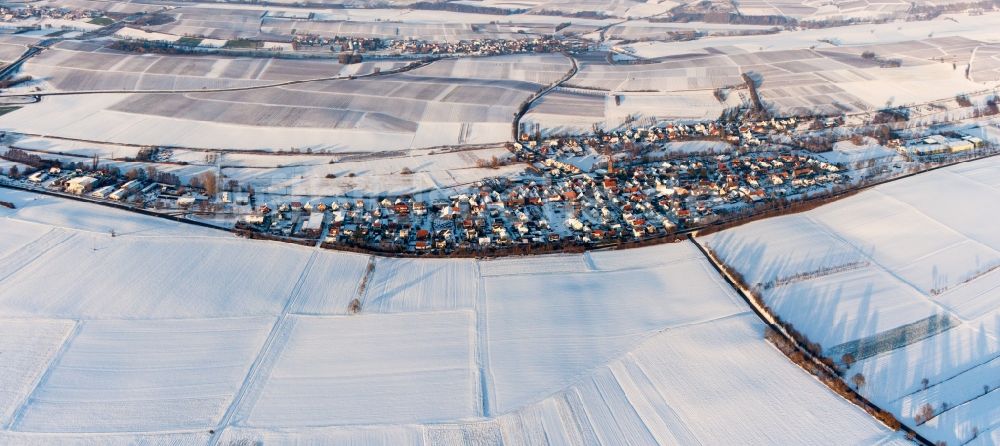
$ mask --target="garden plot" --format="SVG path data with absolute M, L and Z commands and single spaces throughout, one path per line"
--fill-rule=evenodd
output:
M 435 260 L 378 258 L 372 275 L 368 276 L 361 305 L 363 312 L 369 313 L 414 312 L 473 308 L 478 291 L 478 269 L 475 261 L 463 259 Z
M 244 255 L 246 247 L 244 241 L 213 238 L 182 239 L 163 237 L 136 237 L 78 233 L 68 240 L 49 250 L 4 280 L 4 285 L 0 291 L 0 314 L 26 316 L 85 318 L 156 318 L 215 317 L 277 314 L 285 304 L 309 257 L 305 249 L 281 244 L 261 244 L 252 256 Z M 42 296 L 40 289 L 48 290 Z
M 41 377 L 74 327 L 74 321 L 34 319 L 9 319 L 0 321 L 0 351 L 4 359 L 0 363 L 0 426 L 8 426 L 14 419 L 15 413 Z
M 999 161 L 984 159 L 881 185 L 855 196 L 803 213 L 760 221 L 704 237 L 708 245 L 752 284 L 767 279 L 761 265 L 784 264 L 791 266 L 783 275 L 802 279 L 775 282 L 775 286 L 758 288 L 764 301 L 782 318 L 839 360 L 842 352 L 852 352 L 857 362 L 844 376 L 860 373 L 866 378 L 861 393 L 934 441 L 961 444 L 971 439 L 973 426 L 983 433 L 994 428 L 995 420 L 995 362 L 1000 355 L 1000 302 L 997 298 L 998 278 L 996 265 L 1000 262 L 995 227 L 982 223 L 997 220 L 995 208 L 981 204 L 995 201 L 1000 190 L 989 184 Z M 936 415 L 930 422 L 917 426 L 913 417 L 924 403 L 934 406 Z M 842 254 L 823 254 L 829 244 L 823 239 L 835 238 L 841 246 L 851 246 Z M 837 265 L 851 265 L 850 257 L 859 256 L 868 262 L 858 268 L 836 269 Z M 799 257 L 803 251 L 812 259 L 800 266 L 782 259 Z M 833 274 L 814 274 L 825 270 Z
M 662 329 L 726 316 L 744 311 L 737 299 L 714 275 L 704 260 L 690 260 L 665 267 L 596 273 L 565 273 L 486 277 L 486 319 L 490 372 L 493 379 L 491 399 L 495 412 L 503 413 L 540 400 L 555 390 L 566 386 L 595 368 L 625 353 L 644 339 Z
M 63 353 L 48 370 L 45 378 L 30 396 L 13 426 L 15 430 L 33 432 L 133 432 L 196 429 L 208 429 L 219 421 L 246 374 L 270 327 L 271 319 L 204 319 L 198 320 L 130 321 L 84 321 Z
M 475 360 L 474 313 L 466 311 L 332 317 L 294 317 L 281 335 L 285 345 L 266 360 L 266 376 L 244 401 L 237 414 L 238 425 L 271 428 L 365 424 L 388 424 L 427 423 L 460 420 L 479 416 L 481 409 Z

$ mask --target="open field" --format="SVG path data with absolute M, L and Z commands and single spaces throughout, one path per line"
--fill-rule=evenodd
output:
M 48 97 L 37 105 L 0 116 L 0 127 L 17 128 L 23 132 L 97 141 L 204 148 L 259 149 L 367 150 L 378 151 L 457 144 L 498 143 L 509 138 L 511 121 L 518 106 L 537 90 L 561 77 L 569 68 L 569 61 L 561 55 L 531 55 L 442 61 L 400 75 L 313 83 L 244 91 L 173 94 L 114 94 Z
M 250 9 L 221 11 L 212 8 L 190 7 L 181 7 L 163 13 L 174 20 L 166 24 L 151 26 L 150 28 L 158 32 L 180 36 L 194 36 L 221 40 L 244 39 L 253 39 L 261 37 L 260 31 L 262 18 L 267 11 Z
M 267 319 L 213 319 L 174 321 L 84 321 L 60 357 L 49 369 L 44 380 L 26 402 L 13 426 L 16 430 L 32 432 L 132 432 L 185 429 L 208 425 L 221 414 L 245 375 L 255 352 L 263 341 L 268 323 Z
M 475 366 L 475 341 L 469 328 L 474 316 L 470 311 L 391 315 L 365 315 L 353 317 L 295 317 L 281 336 L 289 338 L 278 357 L 264 359 L 273 363 L 257 396 L 253 389 L 245 407 L 246 415 L 238 414 L 239 423 L 252 426 L 277 428 L 367 424 L 402 424 L 452 421 L 475 417 L 479 414 L 478 381 Z
M 773 50 L 734 45 L 701 47 L 694 51 L 672 55 L 656 62 L 633 64 L 610 64 L 604 60 L 591 58 L 581 62 L 579 71 L 558 90 L 535 104 L 525 120 L 539 123 L 550 132 L 589 128 L 594 124 L 613 129 L 632 117 L 658 117 L 662 119 L 715 119 L 725 109 L 747 102 L 744 74 L 755 80 L 764 104 L 779 115 L 839 114 L 872 111 L 886 106 L 919 103 L 992 87 L 996 84 L 991 44 L 962 37 L 944 37 L 886 43 L 826 48 L 803 47 Z M 966 78 L 959 64 L 967 65 L 971 59 L 975 61 L 976 75 Z M 720 88 L 729 90 L 725 101 L 718 100 L 713 93 Z M 882 67 L 882 60 L 896 60 L 902 65 L 894 68 Z M 983 50 L 981 57 L 972 58 L 974 51 Z
M 959 444 L 997 428 L 995 390 L 1000 384 L 995 379 L 1000 349 L 1000 296 L 996 293 L 1000 263 L 1000 239 L 988 222 L 1000 217 L 994 207 L 981 205 L 997 199 L 995 172 L 1000 162 L 993 158 L 957 165 L 884 185 L 812 211 L 760 221 L 704 237 L 708 245 L 743 276 L 777 314 L 839 361 L 841 353 L 851 353 L 857 360 L 845 376 L 862 373 L 866 380 L 860 392 L 929 438 Z M 913 419 L 925 404 L 933 407 L 933 417 L 925 423 Z
M 646 444 L 703 443 L 774 440 L 799 444 L 867 444 L 900 439 L 819 384 L 762 340 L 763 327 L 689 243 L 666 245 L 630 251 L 502 260 L 377 259 L 368 273 L 370 257 L 275 243 L 231 239 L 211 230 L 200 236 L 181 235 L 157 219 L 51 198 L 0 189 L 0 199 L 17 202 L 18 209 L 0 208 L 2 259 L 17 255 L 20 268 L 0 277 L 0 318 L 16 318 L 39 332 L 24 338 L 22 329 L 0 341 L 0 349 L 15 360 L 0 367 L 0 409 L 15 415 L 0 427 L 0 441 L 34 444 L 114 443 L 208 443 L 211 428 L 222 445 L 237 440 L 333 442 L 398 445 L 467 444 L 471 439 L 536 444 L 544 438 L 571 443 L 615 444 L 624 437 Z M 136 229 L 111 237 L 96 228 L 113 221 Z M 360 314 L 347 312 L 352 297 L 361 296 Z
M 388 70 L 402 65 L 390 62 L 366 62 L 354 65 L 342 65 L 333 60 L 238 58 L 203 55 L 175 55 L 135 54 L 116 52 L 94 42 L 65 41 L 33 57 L 20 70 L 43 82 L 43 91 L 125 91 L 223 89 L 267 85 L 287 81 L 366 74 L 378 69 Z

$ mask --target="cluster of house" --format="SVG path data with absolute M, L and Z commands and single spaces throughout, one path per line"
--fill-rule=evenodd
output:
M 0 6 L 0 20 L 7 22 L 32 18 L 48 18 L 70 20 L 79 20 L 100 17 L 104 14 L 98 10 L 43 6 L 39 6 L 28 3 L 21 6 L 14 7 L 4 6 Z
M 745 155 L 724 154 L 713 156 L 704 155 L 632 166 L 613 171 L 584 172 L 575 166 L 549 158 L 537 164 L 547 166 L 539 178 L 485 180 L 469 192 L 435 200 L 420 200 L 410 196 L 390 198 L 263 204 L 255 214 L 243 217 L 244 226 L 277 235 L 320 239 L 331 244 L 344 244 L 391 251 L 431 251 L 444 253 L 462 249 L 469 250 L 560 242 L 592 244 L 660 237 L 715 221 L 720 215 L 750 203 L 824 187 L 847 180 L 839 167 L 805 155 L 773 152 L 756 152 Z
M 299 47 L 325 47 L 329 46 L 332 51 L 352 51 L 365 52 L 378 50 L 384 48 L 385 44 L 383 39 L 370 37 L 342 36 L 336 36 L 329 38 L 313 34 L 296 34 L 292 41 L 294 48 L 299 50 Z
M 538 136 L 533 136 L 522 126 L 519 137 L 519 142 L 514 145 L 519 150 L 524 150 L 523 154 L 528 160 L 550 158 L 548 151 L 564 149 L 578 153 L 585 147 L 589 147 L 629 152 L 657 150 L 658 146 L 670 142 L 699 140 L 723 142 L 737 147 L 748 148 L 760 146 L 766 142 L 768 137 L 777 133 L 789 134 L 801 123 L 795 117 L 781 119 L 777 118 L 752 122 L 742 122 L 722 120 L 688 123 L 668 123 L 646 127 L 633 127 L 606 132 L 601 131 L 587 136 L 541 140 Z
M 461 54 L 482 56 L 524 53 L 545 53 L 569 51 L 580 51 L 586 49 L 586 43 L 577 41 L 538 37 L 519 39 L 488 39 L 464 40 L 456 42 L 446 42 L 406 39 L 388 39 L 385 46 L 389 51 L 402 54 Z
M 109 201 L 137 203 L 143 205 L 152 200 L 169 200 L 181 208 L 188 208 L 200 202 L 207 202 L 208 198 L 198 190 L 187 190 L 178 186 L 140 178 L 127 179 L 102 171 L 85 172 L 81 170 L 69 170 L 52 167 L 34 172 L 26 178 L 27 182 L 65 193 Z M 223 192 L 220 201 L 224 203 L 234 203 L 246 205 L 249 201 L 248 194 L 240 193 Z

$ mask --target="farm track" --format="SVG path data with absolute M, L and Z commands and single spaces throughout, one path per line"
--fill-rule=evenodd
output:
M 514 118 L 512 125 L 512 135 L 514 142 L 519 139 L 520 122 L 523 117 L 530 109 L 534 103 L 548 93 L 557 88 L 572 78 L 577 74 L 579 67 L 576 59 L 568 54 L 566 55 L 572 63 L 572 67 L 563 77 L 547 87 L 536 93 L 525 101 L 518 110 Z
M 224 431 L 231 426 L 233 420 L 247 395 L 253 392 L 260 376 L 259 372 L 263 363 L 283 349 L 285 340 L 278 340 L 292 321 L 288 317 L 292 312 L 294 305 L 299 299 L 304 282 L 311 271 L 318 256 L 318 250 L 314 250 L 306 263 L 265 341 L 246 374 L 243 382 L 216 428 L 213 431 L 208 446 L 214 446 L 218 444 Z

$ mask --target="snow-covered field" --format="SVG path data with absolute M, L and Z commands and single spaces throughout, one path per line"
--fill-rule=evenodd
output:
M 808 212 L 759 221 L 705 237 L 706 243 L 760 292 L 765 301 L 776 313 L 840 361 L 842 352 L 851 352 L 858 360 L 847 374 L 861 373 L 867 380 L 860 392 L 932 440 L 961 444 L 1000 428 L 995 389 L 1000 388 L 997 372 L 1000 362 L 1000 234 L 993 223 L 1000 215 L 995 206 L 988 205 L 1000 198 L 996 177 L 1000 161 L 994 158 L 957 165 L 886 184 Z M 914 420 L 925 404 L 931 406 L 934 417 L 925 422 Z
M 0 208 L 0 279 L 0 389 L 0 442 L 19 444 L 251 444 L 525 444 L 870 444 L 901 439 L 792 364 L 763 340 L 763 326 L 690 243 L 681 243 L 627 251 L 493 260 L 423 260 L 378 258 L 275 243 L 234 239 L 222 232 L 198 229 L 188 236 L 171 223 L 101 207 L 0 189 L 0 199 L 17 202 L 17 210 Z M 104 225 L 132 228 L 111 236 Z M 362 303 L 358 315 L 348 310 L 355 296 Z
M 535 92 L 558 79 L 571 68 L 568 58 L 556 53 L 453 60 L 444 60 L 398 75 L 314 82 L 252 90 L 166 94 L 118 93 L 90 95 L 51 96 L 37 104 L 0 116 L 0 128 L 27 133 L 102 142 L 215 149 L 275 151 L 279 150 L 386 151 L 448 145 L 502 143 L 510 138 L 511 122 L 518 107 Z M 186 60 L 163 60 L 170 69 L 188 63 L 196 65 L 191 70 L 218 71 L 223 60 L 203 57 Z M 241 77 L 255 68 L 244 66 L 236 70 Z M 315 74 L 317 78 L 336 76 L 337 72 Z M 87 71 L 87 76 L 106 76 L 100 71 Z M 224 60 L 232 65 L 243 59 Z M 91 52 L 72 55 L 89 57 Z M 302 72 L 293 66 L 288 71 Z
M 241 58 L 191 55 L 187 56 L 119 53 L 89 42 L 69 42 L 61 43 L 26 62 L 22 71 L 40 81 L 44 91 L 125 91 L 218 89 L 268 85 L 286 81 L 368 74 L 376 69 L 387 70 L 399 67 L 403 63 L 381 62 L 367 62 L 355 65 L 344 65 L 332 60 L 324 60 Z

